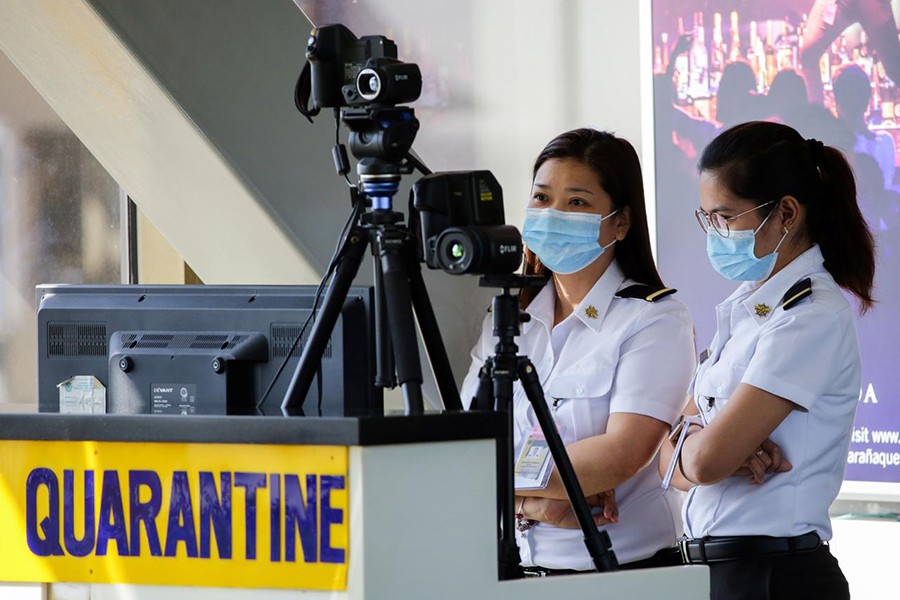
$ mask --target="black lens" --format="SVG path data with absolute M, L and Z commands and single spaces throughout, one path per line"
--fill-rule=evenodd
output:
M 373 58 L 368 60 L 365 67 L 358 74 L 356 80 L 356 87 L 359 95 L 365 102 L 381 105 L 394 105 L 417 100 L 421 91 L 421 74 L 417 65 L 384 58 Z
M 361 97 L 368 101 L 371 101 L 377 98 L 381 90 L 381 81 L 377 72 L 369 68 L 361 70 L 357 78 L 357 88 Z
M 521 262 L 522 252 L 521 237 L 514 226 L 502 225 L 501 226 L 449 228 L 438 236 L 436 257 L 439 267 L 449 274 L 501 274 L 514 272 Z
M 437 260 L 439 267 L 451 274 L 463 274 L 471 272 L 472 260 L 477 257 L 480 244 L 469 228 L 462 229 L 456 228 L 446 230 L 437 239 Z
M 464 244 L 457 242 L 452 243 L 448 248 L 451 261 L 452 260 L 464 260 L 466 253 L 466 249 Z

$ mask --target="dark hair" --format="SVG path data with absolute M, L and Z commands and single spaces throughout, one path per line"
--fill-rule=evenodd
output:
M 760 118 L 764 110 L 763 104 L 764 98 L 757 95 L 756 79 L 753 71 L 748 63 L 740 61 L 730 63 L 724 68 L 717 93 L 716 112 L 716 119 L 727 126 L 754 118 Z
M 860 66 L 854 63 L 841 66 L 834 77 L 833 89 L 834 97 L 840 118 L 861 117 L 867 108 L 872 95 L 869 78 Z
M 788 115 L 792 116 L 797 112 L 805 109 L 808 103 L 805 81 L 802 75 L 793 69 L 782 69 L 773 79 L 765 100 L 769 107 L 768 113 L 783 116 Z
M 628 208 L 630 213 L 631 227 L 625 238 L 617 242 L 615 259 L 626 277 L 645 284 L 662 286 L 662 282 L 652 258 L 649 233 L 647 224 L 642 175 L 639 159 L 633 147 L 629 142 L 610 133 L 587 128 L 581 128 L 558 135 L 546 145 L 535 161 L 533 171 L 533 177 L 546 161 L 556 159 L 573 159 L 590 168 L 596 175 L 603 190 L 612 198 L 613 210 Z M 525 265 L 525 274 L 542 274 L 549 278 L 552 273 L 540 263 L 531 251 L 526 250 Z M 537 293 L 537 288 L 524 288 L 520 296 L 523 306 L 527 306 Z
M 857 297 L 864 313 L 873 306 L 872 290 L 875 266 L 875 253 L 873 237 L 858 206 L 856 185 L 851 167 L 840 151 L 815 140 L 806 140 L 794 129 L 782 124 L 767 122 L 751 122 L 735 126 L 718 135 L 704 150 L 699 163 L 699 170 L 715 173 L 720 183 L 736 196 L 759 205 L 791 195 L 807 209 L 806 232 L 810 240 L 821 247 L 825 267 L 839 285 Z

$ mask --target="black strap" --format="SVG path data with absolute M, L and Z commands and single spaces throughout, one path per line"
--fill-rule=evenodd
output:
M 796 283 L 786 292 L 781 301 L 781 306 L 784 310 L 788 310 L 805 298 L 812 294 L 812 287 L 810 278 L 806 278 Z
M 312 117 L 317 116 L 320 110 L 318 107 L 309 108 L 309 102 L 311 94 L 311 66 L 307 60 L 298 78 L 295 88 L 295 104 L 299 112 L 312 123 Z
M 655 302 L 669 295 L 674 294 L 677 290 L 673 288 L 640 284 L 635 284 L 623 289 L 616 293 L 616 297 L 642 299 L 649 302 Z

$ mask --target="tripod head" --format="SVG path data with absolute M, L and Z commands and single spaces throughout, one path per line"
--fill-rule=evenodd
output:
M 372 107 L 362 108 L 345 108 L 341 110 L 341 119 L 350 131 L 349 144 L 352 154 L 359 159 L 370 157 L 389 162 L 400 163 L 410 151 L 420 125 L 412 108 L 400 106 L 396 107 Z
M 410 158 L 410 151 L 419 127 L 419 121 L 415 118 L 413 109 L 408 107 L 369 107 L 340 110 L 341 119 L 350 129 L 349 145 L 352 155 L 358 159 L 357 170 L 360 181 L 360 191 L 370 199 L 372 210 L 392 210 L 392 199 L 399 187 L 401 175 L 411 173 L 416 163 Z
M 479 280 L 479 287 L 488 287 L 501 288 L 504 290 L 504 294 L 508 294 L 511 289 L 522 289 L 528 287 L 541 287 L 545 285 L 547 281 L 545 277 L 538 275 L 520 275 L 512 273 L 506 273 L 502 274 L 489 274 L 482 276 Z
M 359 184 L 360 190 L 370 201 L 372 211 L 392 211 L 392 198 L 398 191 L 401 178 L 401 171 L 397 163 L 387 161 L 374 157 L 368 157 L 360 160 L 357 165 L 360 183 Z
M 499 339 L 495 351 L 497 355 L 514 356 L 518 350 L 513 339 L 520 334 L 520 324 L 530 321 L 530 315 L 521 311 L 519 307 L 519 298 L 517 294 L 512 294 L 510 290 L 528 287 L 540 287 L 546 284 L 547 280 L 541 276 L 530 275 L 526 276 L 514 274 L 483 275 L 479 280 L 479 287 L 487 287 L 502 288 L 502 293 L 495 296 L 492 303 L 492 319 L 493 335 Z

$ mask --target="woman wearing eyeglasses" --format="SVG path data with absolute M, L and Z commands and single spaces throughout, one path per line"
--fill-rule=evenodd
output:
M 735 292 L 717 307 L 717 332 L 693 379 L 691 409 L 664 445 L 662 463 L 669 464 L 673 485 L 689 492 L 683 511 L 686 538 L 681 551 L 688 562 L 710 565 L 712 599 L 849 598 L 847 582 L 826 544 L 832 534 L 828 512 L 841 484 L 860 387 L 860 360 L 854 312 L 841 290 L 855 297 L 862 313 L 873 306 L 874 249 L 872 237 L 857 204 L 854 176 L 842 153 L 781 124 L 756 122 L 736 126 L 719 135 L 704 151 L 700 161 L 701 208 L 695 213 L 707 236 L 708 259 L 722 276 L 741 283 Z
M 630 142 L 594 129 L 580 129 L 561 134 L 549 142 L 535 161 L 531 196 L 525 216 L 526 273 L 543 275 L 549 280 L 543 289 L 527 288 L 519 298 L 531 317 L 516 340 L 520 354 L 529 356 L 535 366 L 548 404 L 583 489 L 595 506 L 595 522 L 608 532 L 619 564 L 626 568 L 681 564 L 674 542 L 680 535 L 680 494 L 666 494 L 661 488 L 657 464 L 659 447 L 686 403 L 685 392 L 694 367 L 692 325 L 688 311 L 662 284 L 651 255 L 639 159 Z M 526 576 L 543 576 L 588 571 L 594 569 L 559 476 L 549 466 L 549 457 L 533 410 L 518 381 L 514 389 L 514 406 L 517 489 L 517 541 Z M 460 394 L 464 400 L 473 398 L 480 368 L 497 343 L 489 317 L 472 353 L 473 362 Z M 610 510 L 609 491 L 614 490 L 619 513 Z M 547 480 L 540 476 L 546 466 Z

